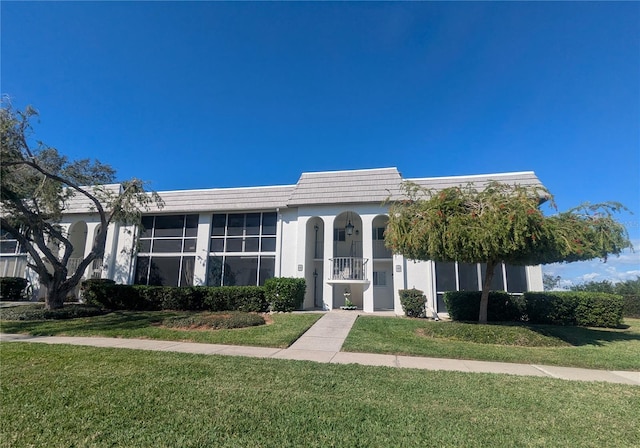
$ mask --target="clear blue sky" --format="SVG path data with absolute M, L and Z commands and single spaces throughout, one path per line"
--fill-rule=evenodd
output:
M 618 200 L 635 213 L 623 216 L 638 251 L 610 261 L 545 267 L 546 271 L 573 280 L 626 278 L 640 272 L 640 2 L 486 2 L 321 3 L 133 2 L 1 2 L 1 93 L 10 95 L 16 108 L 32 103 L 41 113 L 35 136 L 73 158 L 95 157 L 115 167 L 121 178 L 137 177 L 150 181 L 154 190 L 294 184 L 301 172 L 397 166 L 406 178 L 533 170 L 552 192 L 562 210 L 586 201 Z

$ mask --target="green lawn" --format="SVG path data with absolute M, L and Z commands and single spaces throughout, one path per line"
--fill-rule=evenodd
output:
M 464 324 L 453 322 L 437 322 L 420 319 L 389 317 L 359 316 L 343 346 L 343 351 L 398 354 L 421 356 L 567 366 L 615 370 L 640 370 L 640 319 L 624 319 L 629 328 L 621 329 L 586 328 L 553 326 L 515 326 Z M 520 338 L 532 346 L 514 345 Z M 488 343 L 500 339 L 504 345 Z
M 63 320 L 31 321 L 0 321 L 0 330 L 5 333 L 27 333 L 35 335 L 96 336 L 130 338 L 142 338 L 164 340 L 237 345 L 276 347 L 287 347 L 292 343 L 323 315 L 319 314 L 303 313 L 272 314 L 273 324 L 239 329 L 225 329 L 204 331 L 200 330 L 181 330 L 162 327 L 158 324 L 164 319 L 173 316 L 189 315 L 191 313 L 163 311 L 147 312 L 119 311 L 100 316 Z
M 13 342 L 0 344 L 0 447 L 9 447 L 317 447 L 408 447 L 427 446 L 450 447 L 566 447 L 639 446 L 640 432 L 636 417 L 640 414 L 639 387 L 613 384 L 574 382 L 551 379 L 488 374 L 425 371 L 351 365 L 318 364 L 310 362 L 199 355 Z

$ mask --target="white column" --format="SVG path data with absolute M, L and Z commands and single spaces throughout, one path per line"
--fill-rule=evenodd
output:
M 194 275 L 193 284 L 196 286 L 206 285 L 210 235 L 211 230 L 212 214 L 210 213 L 203 213 L 199 215 L 195 256 Z M 186 257 L 189 254 L 185 253 Z
M 135 260 L 137 250 L 134 246 L 136 239 L 135 237 L 139 231 L 137 226 L 132 225 L 118 227 L 117 247 L 114 253 L 114 270 L 112 279 L 119 284 L 129 284 L 133 283 L 134 276 Z
M 362 229 L 363 258 L 367 260 L 366 269 L 366 277 L 369 283 L 363 285 L 363 311 L 370 313 L 374 311 L 374 298 L 373 275 L 373 232 L 372 228 L 374 215 L 361 215 Z
M 117 250 L 117 239 L 119 232 L 119 224 L 113 222 L 108 225 L 103 258 L 103 269 L 101 277 L 104 278 L 113 279 L 114 277 L 115 266 Z
M 328 259 L 333 258 L 333 231 L 335 216 L 323 216 L 324 226 L 324 255 L 323 272 L 321 280 L 323 285 L 323 297 L 324 309 L 329 310 L 333 309 L 333 285 L 328 283 L 327 280 L 331 278 L 333 265 Z
M 399 290 L 406 289 L 406 263 L 403 255 L 399 255 L 393 254 L 392 270 L 394 305 L 394 311 L 396 315 L 404 315 L 400 299 Z

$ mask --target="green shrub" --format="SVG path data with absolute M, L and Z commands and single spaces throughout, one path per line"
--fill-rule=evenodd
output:
M 633 294 L 622 294 L 624 304 L 623 307 L 623 316 L 633 318 L 640 318 L 640 296 Z
M 208 313 L 195 313 L 189 316 L 175 317 L 168 318 L 163 321 L 163 325 L 172 328 L 177 328 L 192 329 L 196 328 L 217 329 L 225 329 L 242 328 L 261 325 L 265 324 L 264 318 L 258 314 L 235 311 L 228 312 Z
M 539 324 L 568 325 L 603 327 L 616 327 L 621 326 L 624 302 L 621 296 L 605 293 L 595 292 L 562 291 L 560 292 L 528 292 L 524 294 L 527 318 L 530 323 Z
M 399 292 L 401 304 L 406 317 L 421 318 L 425 317 L 426 313 L 425 304 L 426 298 L 422 290 L 412 289 L 408 289 L 400 290 Z
M 80 290 L 80 294 L 84 302 L 85 303 L 90 305 L 103 306 L 102 302 L 108 294 L 107 290 L 108 290 L 110 286 L 115 285 L 115 281 L 110 279 L 87 279 L 81 283 Z
M 526 311 L 526 315 L 528 322 L 538 324 L 565 325 L 576 325 L 575 311 L 576 303 L 572 295 L 576 293 L 563 294 L 556 292 L 526 292 L 524 295 Z
M 30 305 L 23 305 L 7 308 L 0 309 L 0 317 L 4 320 L 18 320 L 22 321 L 39 320 L 60 320 L 94 316 L 106 313 L 103 309 L 97 306 L 81 304 L 74 304 L 66 305 L 62 308 L 54 310 L 46 310 L 43 304 L 39 303 Z
M 620 326 L 622 322 L 624 301 L 622 297 L 618 295 L 603 293 L 597 293 L 583 292 L 581 293 L 576 293 L 576 324 L 579 326 L 602 327 L 615 328 Z
M 487 316 L 487 321 L 492 322 L 509 321 L 516 322 L 522 320 L 523 311 L 524 307 L 523 300 L 520 296 L 514 296 L 502 291 L 490 291 L 488 299 Z M 456 321 L 478 321 L 479 315 L 481 295 L 481 291 L 449 291 L 444 293 L 444 299 L 450 318 Z
M 265 297 L 269 305 L 271 311 L 289 312 L 300 308 L 303 304 L 306 287 L 305 280 L 301 278 L 270 278 L 265 283 Z
M 250 286 L 206 287 L 207 286 L 179 287 L 135 285 L 117 285 L 111 280 L 88 280 L 83 285 L 83 296 L 86 303 L 113 310 L 153 311 L 158 310 L 207 311 L 222 311 L 237 310 L 247 312 L 265 312 L 268 308 L 264 287 Z
M 26 290 L 28 282 L 25 278 L 17 277 L 0 277 L 0 299 L 10 301 L 19 301 L 27 299 Z

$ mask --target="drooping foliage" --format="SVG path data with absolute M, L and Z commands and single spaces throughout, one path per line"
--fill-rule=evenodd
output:
M 62 155 L 55 149 L 39 141 L 32 143 L 32 131 L 31 120 L 38 115 L 34 108 L 28 107 L 23 111 L 14 109 L 8 100 L 3 99 L 0 115 L 1 152 L 0 179 L 0 194 L 1 206 L 0 221 L 3 231 L 10 233 L 29 254 L 29 267 L 38 274 L 40 283 L 47 290 L 45 300 L 48 309 L 61 307 L 66 296 L 78 285 L 87 267 L 95 260 L 103 257 L 108 225 L 113 222 L 134 223 L 139 221 L 142 209 L 154 202 L 161 207 L 161 201 L 157 194 L 145 192 L 143 183 L 138 178 L 122 182 L 118 185 L 104 185 L 114 182 L 115 172 L 112 167 L 95 160 L 86 159 L 73 161 Z M 67 233 L 60 223 L 64 212 L 71 201 L 79 198 L 89 203 L 90 210 L 97 213 L 101 224 L 92 248 L 73 272 L 68 272 L 67 266 L 74 249 Z
M 429 260 L 446 262 L 485 263 L 487 267 L 484 282 L 479 321 L 486 322 L 486 305 L 494 267 L 500 262 L 519 265 L 532 265 L 559 262 L 568 262 L 598 258 L 606 260 L 608 256 L 617 254 L 631 246 L 625 227 L 613 218 L 613 214 L 625 209 L 620 203 L 585 204 L 562 213 L 546 217 L 539 208 L 544 201 L 554 202 L 546 188 L 490 182 L 481 190 L 469 185 L 435 191 L 424 189 L 413 183 L 408 182 L 402 185 L 406 198 L 391 205 L 389 222 L 385 235 L 386 246 L 394 252 L 415 260 Z

